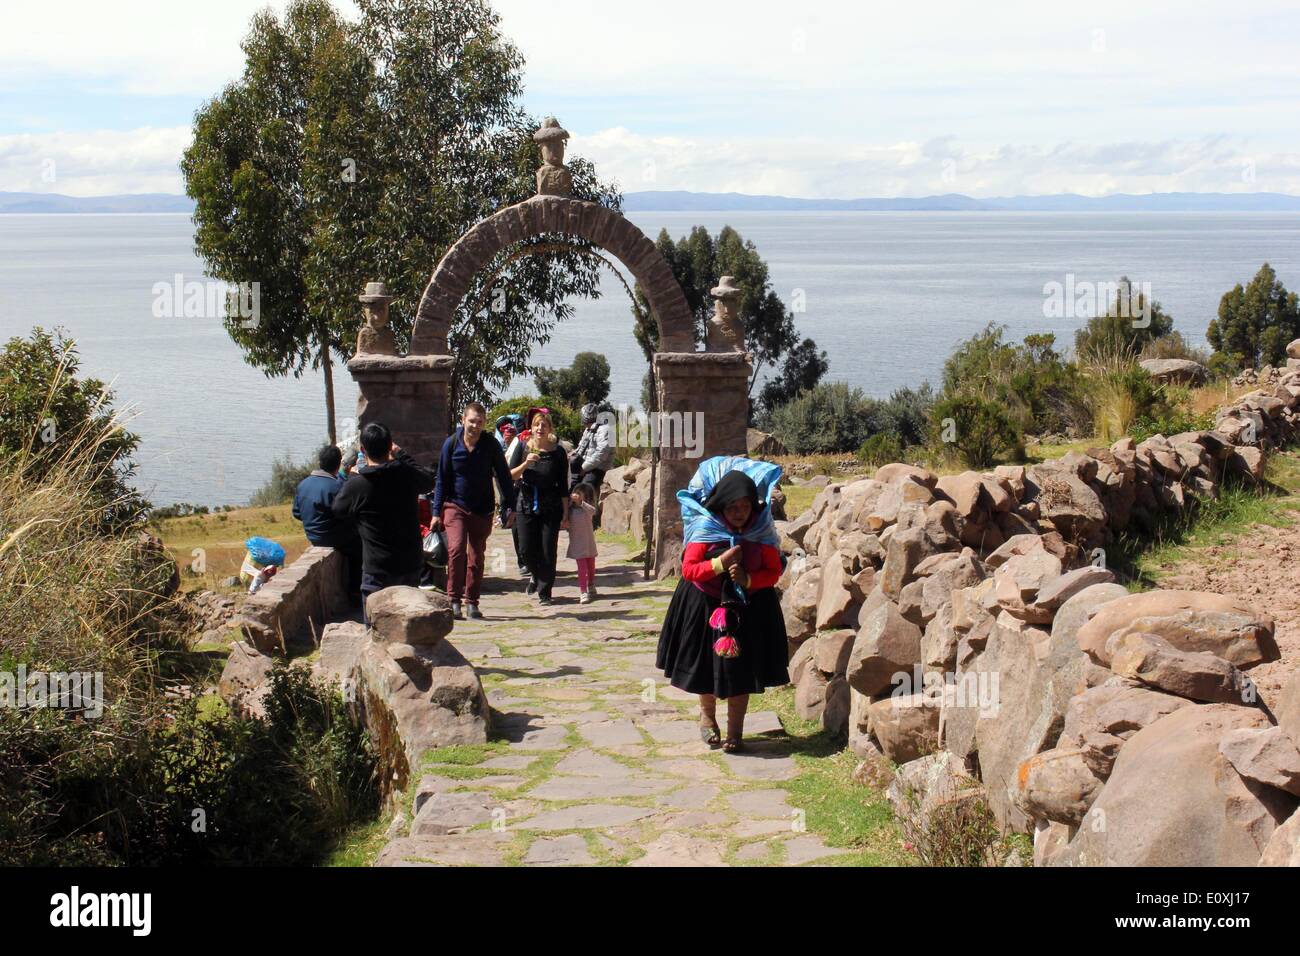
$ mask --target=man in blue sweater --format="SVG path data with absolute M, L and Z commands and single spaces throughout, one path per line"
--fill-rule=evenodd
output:
M 345 483 L 339 474 L 342 457 L 340 449 L 333 445 L 325 445 L 318 454 L 318 467 L 299 483 L 295 493 L 292 516 L 303 523 L 305 535 L 312 545 L 334 548 L 343 552 L 347 563 L 347 584 L 349 596 L 355 601 L 359 600 L 361 573 L 361 541 L 355 529 L 336 518 L 332 511 L 332 503 Z
M 500 521 L 503 526 L 507 523 L 513 482 L 501 444 L 491 436 L 485 436 L 486 410 L 480 403 L 472 402 L 466 406 L 460 426 L 445 441 L 441 450 L 432 505 L 432 529 L 445 528 L 448 553 L 448 592 L 455 618 L 462 619 L 462 600 L 469 618 L 482 619 L 479 605 L 486 543 L 491 531 L 495 502 L 492 485 L 494 478 L 500 494 Z

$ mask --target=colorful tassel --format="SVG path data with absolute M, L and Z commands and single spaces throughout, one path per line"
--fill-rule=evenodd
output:
M 725 635 L 716 640 L 713 646 L 714 651 L 719 657 L 726 658 L 735 658 L 739 656 L 740 650 L 735 638 L 728 635 Z
M 726 628 L 726 608 L 720 605 L 712 613 L 709 619 L 709 626 L 718 631 L 724 631 Z

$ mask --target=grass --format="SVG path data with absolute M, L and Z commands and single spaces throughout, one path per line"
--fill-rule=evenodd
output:
M 1199 559 L 1201 550 L 1212 547 L 1228 547 L 1258 524 L 1284 528 L 1294 523 L 1300 510 L 1300 452 L 1278 452 L 1270 456 L 1262 489 L 1240 484 L 1226 487 L 1217 499 L 1202 499 L 1197 508 L 1162 525 L 1152 539 L 1129 538 L 1122 541 L 1115 567 L 1127 576 L 1131 590 L 1144 590 L 1158 585 L 1159 580 L 1178 564 Z
M 820 835 L 828 846 L 852 850 L 821 862 L 836 866 L 890 866 L 915 865 L 916 858 L 904 848 L 902 836 L 891 807 L 881 791 L 855 783 L 851 776 L 859 758 L 843 746 L 843 740 L 822 729 L 820 723 L 801 719 L 794 710 L 794 687 L 785 687 L 768 691 L 751 699 L 751 710 L 772 709 L 777 713 L 792 742 L 795 761 L 800 770 L 798 776 L 780 785 L 790 793 L 789 802 L 804 813 L 808 832 Z
M 245 554 L 245 541 L 251 536 L 263 536 L 279 543 L 286 549 L 286 565 L 297 559 L 309 546 L 301 524 L 291 516 L 291 504 L 244 508 L 218 513 L 165 519 L 156 523 L 154 527 L 180 568 L 183 590 L 229 590 L 222 587 L 221 582 L 238 573 Z M 193 564 L 201 556 L 203 560 L 201 573 L 194 571 Z

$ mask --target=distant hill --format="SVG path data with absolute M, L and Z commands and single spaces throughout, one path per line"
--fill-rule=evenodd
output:
M 1089 197 L 1073 194 L 1005 197 L 977 199 L 958 194 L 911 198 L 805 199 L 776 196 L 758 196 L 735 193 L 703 193 L 680 191 L 629 192 L 623 196 L 626 211 L 1033 211 L 1145 211 L 1300 212 L 1300 196 L 1275 193 L 1159 193 L 1140 195 L 1119 194 L 1103 197 Z
M 59 194 L 45 193 L 0 192 L 0 214 L 97 213 L 193 213 L 193 203 L 188 197 L 169 194 L 134 194 L 93 197 L 71 197 Z

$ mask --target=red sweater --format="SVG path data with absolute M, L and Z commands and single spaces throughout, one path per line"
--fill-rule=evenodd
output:
M 684 548 L 682 562 L 682 576 L 710 595 L 717 597 L 721 594 L 722 579 L 712 560 L 725 551 L 728 546 L 720 543 L 693 543 Z M 750 577 L 746 589 L 750 591 L 773 587 L 782 574 L 780 550 L 776 547 L 748 541 L 741 541 L 741 564 Z

